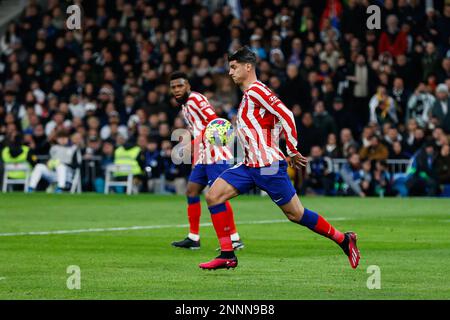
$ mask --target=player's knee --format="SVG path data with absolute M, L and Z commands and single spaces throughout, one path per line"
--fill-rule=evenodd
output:
M 186 196 L 189 197 L 195 197 L 199 196 L 199 193 L 197 192 L 198 191 L 192 188 L 188 188 L 186 192 Z
M 212 202 L 213 202 L 215 198 L 214 195 L 212 195 L 210 191 L 208 191 L 205 196 L 205 199 L 209 206 Z
M 221 202 L 220 199 L 220 195 L 216 192 L 210 189 L 206 194 L 205 197 L 208 204 L 208 206 L 210 206 L 218 204 Z

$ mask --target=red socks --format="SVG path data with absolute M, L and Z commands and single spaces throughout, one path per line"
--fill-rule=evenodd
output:
M 227 202 L 226 200 L 225 204 L 227 212 L 228 220 L 228 224 L 230 228 L 230 235 L 237 233 L 237 232 L 234 220 L 234 216 L 232 208 L 228 200 Z
M 233 210 L 228 200 L 224 204 L 220 204 L 209 208 L 211 212 L 212 221 L 221 245 L 222 251 L 226 251 L 233 250 L 232 246 L 231 235 L 236 239 L 232 240 L 239 240 L 239 236 L 236 230 L 234 219 Z M 188 237 L 195 241 L 199 241 L 199 230 L 201 211 L 200 197 L 188 197 L 188 217 L 190 229 Z
M 199 235 L 199 228 L 201 212 L 201 207 L 200 198 L 198 197 L 188 197 L 188 218 L 190 229 L 190 236 Z M 197 239 L 191 239 L 197 241 L 199 240 Z
M 230 231 L 229 220 L 230 220 L 229 215 L 226 204 L 222 203 L 217 205 L 211 206 L 209 208 L 211 214 L 211 218 L 218 238 L 220 243 L 221 251 L 233 251 L 232 243 L 230 235 Z
M 317 224 L 314 231 L 331 239 L 335 241 L 335 242 L 339 244 L 343 241 L 345 237 L 343 233 L 338 230 L 337 230 L 327 221 L 321 216 L 319 216 L 317 223 Z
M 336 229 L 327 221 L 321 216 L 314 212 L 306 208 L 305 207 L 304 213 L 301 219 L 298 223 L 307 227 L 311 230 L 315 232 L 331 239 L 339 244 L 343 242 L 345 236 L 343 233 Z

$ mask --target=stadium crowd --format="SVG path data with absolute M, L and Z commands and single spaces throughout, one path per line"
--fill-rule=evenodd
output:
M 234 121 L 241 93 L 227 74 L 227 55 L 243 45 L 249 45 L 258 57 L 257 71 L 260 80 L 270 86 L 293 112 L 297 126 L 300 152 L 311 157 L 306 176 L 294 172 L 292 176 L 300 193 L 348 194 L 361 196 L 382 195 L 440 195 L 450 182 L 449 138 L 450 134 L 450 2 L 410 0 L 360 1 L 257 0 L 223 1 L 182 0 L 178 1 L 130 0 L 48 1 L 46 8 L 31 0 L 20 17 L 10 23 L 0 40 L 0 146 L 4 163 L 27 152 L 26 159 L 33 164 L 32 188 L 45 189 L 40 178 L 59 166 L 47 162 L 66 148 L 73 151 L 73 157 L 66 157 L 68 166 L 81 168 L 83 190 L 103 192 L 105 167 L 115 162 L 119 154 L 133 154 L 136 160 L 133 172 L 139 179 L 139 191 L 157 192 L 159 178 L 164 177 L 167 191 L 181 193 L 191 165 L 175 165 L 169 157 L 175 142 L 170 139 L 172 130 L 186 127 L 179 108 L 169 92 L 168 79 L 173 71 L 180 70 L 188 74 L 193 89 L 207 96 L 218 115 Z M 82 30 L 69 30 L 66 26 L 66 6 L 78 3 L 83 9 Z M 368 30 L 366 9 L 372 3 L 381 7 L 381 30 Z M 392 175 L 386 159 L 407 159 L 412 161 L 407 172 Z M 331 161 L 337 158 L 348 159 L 339 171 L 335 171 Z M 64 190 L 66 185 L 58 180 L 58 189 Z

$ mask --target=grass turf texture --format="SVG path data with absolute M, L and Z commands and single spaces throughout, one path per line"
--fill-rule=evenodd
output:
M 324 198 L 302 197 L 303 205 L 320 213 L 342 231 L 353 230 L 358 233 L 362 258 L 358 269 L 352 270 L 346 257 L 337 245 L 301 226 L 291 223 L 245 224 L 249 221 L 284 219 L 284 214 L 266 197 L 242 196 L 232 201 L 239 232 L 247 248 L 238 252 L 239 266 L 234 270 L 202 271 L 197 265 L 214 257 L 218 243 L 212 226 L 200 228 L 202 249 L 195 251 L 172 248 L 169 243 L 183 238 L 188 232 L 187 228 L 170 227 L 162 229 L 98 232 L 55 235 L 0 236 L 0 299 L 275 299 L 450 299 L 450 276 L 448 270 L 450 263 L 450 201 L 446 199 L 388 199 Z M 128 197 L 121 195 L 74 195 L 22 194 L 0 194 L 0 233 L 159 225 L 186 224 L 185 197 L 141 195 Z M 81 269 L 81 290 L 69 290 L 66 286 L 68 275 L 65 269 L 70 265 L 78 265 Z M 366 268 L 371 265 L 378 265 L 381 271 L 381 290 L 369 290 L 366 285 L 369 275 Z M 203 198 L 201 223 L 211 221 Z M 347 220 L 332 220 L 343 217 Z

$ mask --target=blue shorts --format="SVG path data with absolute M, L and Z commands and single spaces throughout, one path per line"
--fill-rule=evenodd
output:
M 287 173 L 287 161 L 280 161 L 272 164 L 272 166 L 257 168 L 248 167 L 243 164 L 239 164 L 232 167 L 223 172 L 220 177 L 239 191 L 239 193 L 245 193 L 247 192 L 256 186 L 265 191 L 266 191 L 273 201 L 279 206 L 283 205 L 289 202 L 296 193 L 294 188 Z
M 198 164 L 193 167 L 190 175 L 188 181 L 196 183 L 204 186 L 208 185 L 211 186 L 218 177 L 226 170 L 230 168 L 230 165 L 225 162 L 221 163 L 209 164 Z

